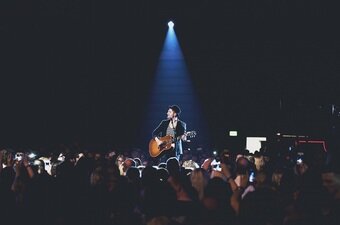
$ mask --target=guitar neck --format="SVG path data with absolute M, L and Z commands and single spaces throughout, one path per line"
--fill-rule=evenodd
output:
M 191 137 L 189 138 L 195 137 L 196 133 L 195 131 L 189 131 L 187 132 L 186 132 L 182 135 L 176 138 L 179 139 L 177 140 L 182 139 L 184 142 L 188 136 L 189 137 Z M 183 139 L 184 137 L 185 139 Z

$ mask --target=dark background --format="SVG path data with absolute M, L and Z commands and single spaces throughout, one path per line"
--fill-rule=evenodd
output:
M 93 1 L 84 0 L 16 1 L 2 0 L 0 4 L 0 53 L 1 57 L 0 76 L 0 128 L 1 132 L 0 141 L 2 145 L 38 145 L 69 142 L 75 140 L 85 143 L 111 143 L 121 146 L 133 146 L 142 144 L 137 141 L 140 127 L 145 116 L 145 110 L 166 32 L 169 19 L 174 20 L 176 33 L 181 46 L 194 87 L 198 94 L 213 142 L 223 142 L 227 131 L 232 128 L 248 136 L 273 134 L 278 131 L 289 133 L 306 134 L 318 137 L 329 137 L 332 125 L 337 124 L 339 118 L 331 112 L 331 104 L 339 105 L 340 44 L 337 6 L 323 1 L 221 1 L 177 0 L 173 1 L 153 0 Z

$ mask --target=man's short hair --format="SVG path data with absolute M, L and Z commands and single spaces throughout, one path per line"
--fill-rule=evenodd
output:
M 179 106 L 175 105 L 172 105 L 168 107 L 171 109 L 178 115 L 181 113 L 181 110 Z

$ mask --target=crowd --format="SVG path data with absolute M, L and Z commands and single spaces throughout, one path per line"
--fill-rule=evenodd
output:
M 305 155 L 297 160 L 295 156 L 278 157 L 259 151 L 252 154 L 246 151 L 236 154 L 228 150 L 223 150 L 216 153 L 208 152 L 194 153 L 186 150 L 180 162 L 175 158 L 170 158 L 164 163 L 158 163 L 138 149 L 124 152 L 75 151 L 63 150 L 32 159 L 25 152 L 20 155 L 4 149 L 0 153 L 0 180 L 1 224 L 21 224 L 52 225 L 77 224 L 88 225 L 92 224 L 105 225 L 115 224 L 122 225 L 163 225 L 167 224 L 200 225 L 217 225 L 221 224 L 240 225 L 300 225 L 315 224 L 336 225 L 340 219 L 340 172 L 325 162 L 325 158 Z

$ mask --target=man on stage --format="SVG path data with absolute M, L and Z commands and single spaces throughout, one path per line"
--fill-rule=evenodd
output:
M 170 149 L 163 152 L 160 156 L 160 161 L 165 163 L 167 159 L 171 157 L 176 157 L 179 161 L 183 153 L 182 141 L 186 141 L 186 134 L 185 136 L 186 128 L 186 123 L 180 120 L 179 119 L 179 114 L 181 113 L 181 109 L 176 105 L 171 105 L 173 106 L 169 106 L 167 113 L 167 119 L 162 121 L 158 126 L 152 133 L 153 138 L 155 139 L 158 145 L 162 145 L 162 141 L 158 137 L 163 137 L 168 135 L 173 137 L 173 142 Z

